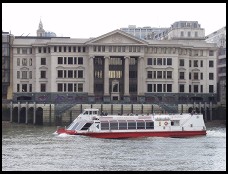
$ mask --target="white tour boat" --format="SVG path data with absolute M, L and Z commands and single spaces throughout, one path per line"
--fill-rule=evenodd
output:
M 85 110 L 66 128 L 58 128 L 56 132 L 58 134 L 63 133 L 73 135 L 81 135 L 99 138 L 114 138 L 118 139 L 123 138 L 153 137 L 189 137 L 206 135 L 206 128 L 202 114 L 192 114 L 188 113 L 174 114 L 146 114 L 136 115 L 132 114 L 126 115 L 117 115 L 99 114 L 99 109 L 90 108 Z

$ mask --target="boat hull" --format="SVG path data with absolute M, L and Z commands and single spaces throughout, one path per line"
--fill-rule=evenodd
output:
M 102 132 L 90 132 L 80 133 L 78 132 L 74 135 L 82 135 L 97 138 L 117 139 L 132 138 L 152 137 L 165 137 L 182 138 L 187 137 L 202 136 L 206 135 L 206 131 L 204 130 L 200 131 L 172 131 L 152 132 L 104 132 L 106 133 Z

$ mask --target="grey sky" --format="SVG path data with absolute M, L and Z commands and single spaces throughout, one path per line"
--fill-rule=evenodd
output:
M 205 30 L 205 35 L 207 35 L 225 26 L 226 26 L 226 3 L 2 3 L 2 30 L 6 32 L 11 32 L 13 35 L 18 36 L 22 35 L 36 36 L 36 31 L 41 17 L 45 31 L 50 31 L 55 32 L 58 36 L 62 36 L 74 38 L 82 38 L 97 37 L 117 29 L 124 27 L 128 27 L 128 25 L 135 25 L 139 27 L 149 26 L 154 27 L 170 27 L 171 24 L 177 21 L 198 21 Z

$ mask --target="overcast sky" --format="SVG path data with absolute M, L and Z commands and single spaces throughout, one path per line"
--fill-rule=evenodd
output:
M 226 26 L 226 3 L 2 3 L 2 30 L 5 32 L 11 32 L 12 35 L 18 36 L 22 35 L 36 36 L 36 32 L 41 18 L 45 32 L 46 31 L 51 31 L 57 34 L 57 36 L 61 36 L 75 38 L 82 38 L 97 37 L 117 29 L 129 26 L 127 25 L 136 25 L 136 27 L 142 27 L 146 26 L 155 27 L 170 27 L 175 21 L 198 21 L 205 30 L 205 35 L 207 35 L 225 26 Z

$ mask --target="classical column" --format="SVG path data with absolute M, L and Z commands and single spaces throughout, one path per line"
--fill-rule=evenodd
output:
M 89 79 L 89 83 L 88 81 L 89 84 L 88 86 L 89 90 L 88 88 L 89 95 L 94 95 L 94 63 L 93 65 L 94 56 L 90 56 L 89 59 L 89 72 L 88 70 L 89 75 L 88 73 Z
M 109 92 L 109 61 L 110 57 L 108 56 L 103 57 L 105 58 L 104 73 L 104 94 L 105 96 L 110 95 Z
M 145 101 L 144 91 L 144 87 L 145 83 L 144 78 L 145 78 L 143 72 L 144 70 L 143 57 L 139 56 L 138 61 L 138 73 L 137 82 L 138 82 L 137 86 L 138 94 L 137 92 L 138 96 L 138 101 L 142 103 Z
M 124 96 L 129 96 L 129 61 L 130 57 L 124 57 L 125 61 L 125 65 L 124 78 Z
M 138 60 L 138 69 L 137 67 L 138 71 L 138 78 L 137 76 L 138 82 L 138 86 L 137 84 L 138 88 L 137 86 L 138 90 L 138 95 L 143 95 L 143 85 L 144 87 L 143 78 L 144 78 L 143 75 L 143 68 L 144 70 L 143 61 L 143 57 L 139 57 Z

